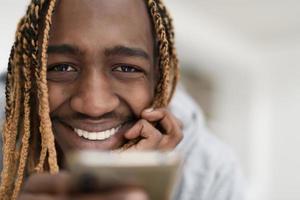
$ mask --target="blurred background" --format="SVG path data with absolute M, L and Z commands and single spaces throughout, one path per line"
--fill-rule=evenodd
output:
M 300 159 L 298 155 L 300 151 L 300 92 L 300 0 L 165 0 L 174 19 L 176 31 L 178 53 L 180 58 L 183 83 L 203 109 L 207 119 L 207 123 L 211 130 L 215 134 L 234 149 L 240 161 L 249 185 L 248 200 L 300 200 L 300 172 Z M 10 47 L 12 43 L 17 22 L 20 17 L 25 11 L 25 6 L 28 1 L 12 0 L 2 0 L 0 8 L 0 71 L 5 72 Z

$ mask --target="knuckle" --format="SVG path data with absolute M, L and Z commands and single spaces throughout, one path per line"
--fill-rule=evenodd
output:
M 184 136 L 183 132 L 179 127 L 175 129 L 174 130 L 174 139 L 179 142 L 182 140 L 183 140 Z
M 168 112 L 169 111 L 165 108 L 159 108 L 158 110 L 162 113 L 167 114 Z
M 162 140 L 163 136 L 158 130 L 154 130 L 151 134 L 153 139 L 154 140 L 158 142 Z
M 184 134 L 180 131 L 177 137 L 178 137 L 178 143 L 184 139 Z
M 143 119 L 142 119 L 139 121 L 141 125 L 146 125 L 148 123 L 147 120 Z
M 175 136 L 171 138 L 171 136 L 169 142 L 171 144 L 173 144 L 171 145 L 175 147 L 176 146 L 183 140 L 184 136 L 182 133 L 183 132 L 179 132 L 173 135 Z
M 154 136 L 155 136 L 157 140 L 161 140 L 163 137 L 163 136 L 160 132 L 156 130 L 155 132 L 154 130 Z
M 162 108 L 161 112 L 162 114 L 162 116 L 167 117 L 168 116 L 172 116 L 172 115 L 166 108 Z
M 165 117 L 168 113 L 167 109 L 165 108 L 158 108 L 160 109 L 156 109 L 156 111 L 159 115 L 161 119 L 162 118 Z
M 180 129 L 181 130 L 182 130 L 184 126 L 181 120 L 178 118 L 174 116 L 175 122 Z
M 138 130 L 143 130 L 146 126 L 146 120 L 142 119 L 138 121 L 136 125 L 136 126 Z

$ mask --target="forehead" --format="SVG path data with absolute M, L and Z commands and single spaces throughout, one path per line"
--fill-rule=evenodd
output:
M 99 45 L 100 43 L 105 46 L 122 45 L 146 46 L 150 52 L 153 45 L 152 31 L 151 24 L 145 1 L 143 0 L 60 0 L 58 3 L 53 16 L 53 23 L 50 40 L 51 43 L 71 43 L 76 42 L 88 45 Z

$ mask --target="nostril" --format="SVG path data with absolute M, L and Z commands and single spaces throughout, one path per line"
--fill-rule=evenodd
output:
M 81 113 L 82 116 L 87 116 L 90 118 L 96 118 L 98 117 L 114 111 L 118 106 L 120 101 L 119 100 L 118 96 L 112 94 L 108 95 L 99 95 L 99 93 L 94 95 L 90 95 L 80 94 L 75 96 L 70 99 L 70 106 L 72 110 L 78 113 Z

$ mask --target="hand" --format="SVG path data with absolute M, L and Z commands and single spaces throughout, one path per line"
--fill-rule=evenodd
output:
M 182 129 L 182 125 L 180 121 L 170 112 L 164 108 L 157 109 L 147 109 L 142 112 L 141 117 L 142 119 L 137 122 L 130 130 L 125 133 L 125 138 L 132 141 L 138 139 L 138 142 L 130 145 L 130 146 L 124 149 L 129 150 L 160 150 L 164 151 L 173 150 L 182 139 L 183 138 Z
M 147 194 L 142 190 L 138 188 L 134 187 L 129 187 L 123 186 L 112 188 L 98 187 L 96 183 L 89 182 L 84 188 L 74 187 L 74 183 L 71 183 L 71 175 L 66 172 L 61 172 L 55 175 L 47 174 L 35 174 L 29 177 L 24 186 L 19 196 L 18 200 L 148 200 Z M 89 191 L 85 190 L 90 187 Z

